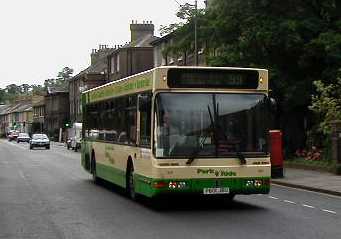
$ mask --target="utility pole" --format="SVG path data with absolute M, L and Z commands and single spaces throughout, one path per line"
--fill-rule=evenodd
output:
M 194 38 L 196 39 L 194 39 L 195 61 L 195 65 L 198 66 L 198 53 L 197 38 L 197 0 L 195 0 L 195 9 L 194 24 Z

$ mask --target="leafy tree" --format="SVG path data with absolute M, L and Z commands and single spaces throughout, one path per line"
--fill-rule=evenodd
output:
M 65 81 L 71 78 L 74 71 L 73 69 L 68 67 L 64 67 L 62 70 L 62 71 L 59 72 L 57 76 L 57 80 L 63 80 Z
M 32 87 L 32 93 L 35 94 L 40 94 L 44 92 L 45 90 L 43 86 L 41 85 L 34 84 L 30 86 Z
M 53 78 L 45 80 L 44 85 L 45 88 L 50 87 L 56 86 L 60 87 L 64 87 L 66 88 L 68 83 L 67 81 L 71 78 L 73 73 L 73 69 L 68 67 L 65 67 L 58 73 L 57 78 Z
M 313 81 L 316 88 L 316 94 L 312 98 L 312 104 L 310 107 L 313 111 L 320 115 L 322 119 L 319 125 L 319 130 L 325 134 L 330 136 L 331 131 L 330 122 L 334 120 L 341 120 L 341 68 L 339 71 L 339 76 L 337 79 L 336 83 L 326 84 L 321 81 Z
M 25 94 L 29 94 L 27 93 L 31 92 L 32 88 L 32 86 L 28 84 L 23 84 L 19 86 L 20 88 L 20 93 Z
M 3 89 L 0 89 L 0 103 L 5 103 L 5 99 L 6 93 Z
M 15 84 L 11 84 L 7 86 L 6 87 L 5 89 L 8 94 L 13 95 L 17 95 L 21 93 L 21 89 L 20 86 L 19 86 Z
M 199 9 L 195 10 L 194 6 L 188 3 L 180 6 L 179 10 L 176 15 L 180 20 L 180 22 L 171 24 L 168 26 L 161 26 L 160 31 L 161 35 L 172 34 L 173 39 L 172 39 L 175 44 L 170 45 L 164 50 L 163 54 L 166 55 L 169 53 L 176 56 L 177 55 L 186 54 L 194 51 L 194 20 L 196 17 L 197 23 L 197 27 L 198 39 L 203 39 L 203 37 L 200 37 L 201 30 L 200 29 L 201 25 L 203 27 L 202 21 L 204 21 L 204 9 Z M 202 45 L 199 40 L 198 47 Z
M 208 64 L 214 66 L 235 66 L 268 68 L 270 73 L 270 86 L 277 101 L 279 110 L 277 117 L 280 127 L 285 131 L 286 145 L 292 151 L 304 144 L 305 140 L 304 132 L 307 119 L 311 118 L 308 107 L 311 103 L 311 96 L 314 92 L 313 82 L 318 79 L 325 84 L 335 84 L 337 70 L 341 67 L 341 34 L 340 1 L 332 0 L 289 0 L 285 1 L 277 0 L 214 0 L 206 12 L 198 17 L 199 23 L 198 36 L 200 44 L 205 44 L 206 48 L 205 52 Z M 172 51 L 191 49 L 193 42 L 192 31 L 193 15 L 190 15 L 185 24 L 177 29 L 174 44 Z M 187 11 L 183 11 L 181 16 L 186 16 Z M 308 127 L 312 122 L 308 122 Z

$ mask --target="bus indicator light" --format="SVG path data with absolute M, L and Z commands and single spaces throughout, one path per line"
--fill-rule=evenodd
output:
M 155 182 L 153 185 L 154 188 L 159 188 L 157 189 L 167 187 L 167 184 L 165 182 L 159 181 L 161 182 Z
M 261 84 L 263 84 L 263 79 L 264 78 L 260 77 L 259 82 Z

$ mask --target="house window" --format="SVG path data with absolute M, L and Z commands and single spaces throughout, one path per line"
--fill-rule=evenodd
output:
M 121 55 L 117 54 L 116 59 L 116 72 L 119 72 L 120 70 L 120 56 Z
M 115 73 L 115 57 L 113 57 L 115 56 L 111 57 L 111 73 Z

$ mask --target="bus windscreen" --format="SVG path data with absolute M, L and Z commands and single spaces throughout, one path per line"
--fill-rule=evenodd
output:
M 167 82 L 168 86 L 172 88 L 213 88 L 246 89 L 258 89 L 259 75 L 258 71 L 254 70 L 234 70 L 224 69 L 218 70 L 214 69 L 189 69 L 180 68 L 176 69 L 168 69 Z

